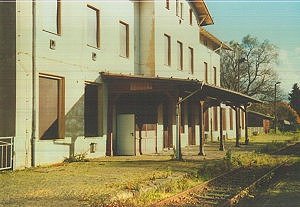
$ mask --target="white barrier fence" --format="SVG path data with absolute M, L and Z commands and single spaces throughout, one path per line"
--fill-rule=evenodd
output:
M 0 171 L 3 170 L 12 169 L 13 165 L 13 137 L 0 137 Z

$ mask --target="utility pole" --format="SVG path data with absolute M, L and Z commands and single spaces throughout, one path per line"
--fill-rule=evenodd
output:
M 274 102 L 274 117 L 275 115 L 274 125 L 275 135 L 277 132 L 277 111 L 276 107 L 277 97 L 277 85 L 281 83 L 282 82 L 277 82 L 275 83 L 275 87 Z

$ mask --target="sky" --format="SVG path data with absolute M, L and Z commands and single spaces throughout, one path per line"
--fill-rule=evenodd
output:
M 257 1 L 246 1 L 210 0 L 206 0 L 206 3 L 214 21 L 214 25 L 207 26 L 206 29 L 222 40 L 226 42 L 233 40 L 241 42 L 242 38 L 248 34 L 255 36 L 262 42 L 263 40 L 267 39 L 279 48 L 279 64 L 275 66 L 275 70 L 277 71 L 281 82 L 280 86 L 286 95 L 290 92 L 294 83 L 300 83 L 300 0 L 286 1 Z M 274 85 L 276 80 L 269 80 L 274 81 Z

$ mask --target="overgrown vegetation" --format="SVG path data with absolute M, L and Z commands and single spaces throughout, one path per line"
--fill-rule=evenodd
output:
M 271 155 L 265 154 L 260 154 L 253 152 L 233 152 L 229 150 L 226 154 L 225 158 L 224 159 L 227 163 L 227 165 L 231 167 L 229 168 L 244 167 L 272 167 L 279 164 L 287 159 L 286 157 L 276 157 Z
M 273 153 L 282 148 L 286 147 L 288 143 L 287 141 L 285 142 L 272 141 L 271 143 L 266 143 L 268 144 L 263 145 L 263 147 L 256 149 L 256 152 L 259 153 Z
M 87 154 L 88 153 L 79 153 L 81 154 L 77 154 L 64 159 L 64 162 L 68 163 L 77 162 L 86 162 L 90 161 L 86 158 Z

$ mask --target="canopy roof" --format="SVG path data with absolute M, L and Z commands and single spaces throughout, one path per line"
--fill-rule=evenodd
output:
M 193 7 L 196 14 L 197 19 L 198 17 L 198 22 L 200 23 L 200 27 L 201 26 L 211 25 L 214 24 L 213 20 L 207 7 L 204 1 L 202 0 L 188 0 L 188 1 Z
M 258 116 L 264 119 L 272 120 L 275 118 L 269 115 L 264 114 L 259 112 L 249 110 L 248 113 L 252 114 L 256 116 Z
M 152 90 L 156 90 L 160 89 L 161 91 L 168 90 L 178 90 L 179 94 L 187 93 L 191 93 L 197 90 L 196 99 L 198 96 L 199 100 L 214 100 L 218 103 L 224 103 L 228 105 L 247 105 L 250 103 L 263 103 L 259 100 L 251 97 L 244 94 L 220 87 L 208 84 L 203 82 L 196 79 L 182 79 L 176 78 L 154 77 L 135 75 L 116 74 L 104 72 L 100 72 L 103 81 L 113 82 L 118 84 L 122 83 L 127 85 L 119 87 L 119 90 L 123 90 L 138 92 L 136 91 L 144 92 L 148 92 Z M 140 83 L 137 86 L 136 83 Z M 132 84 L 136 84 L 133 87 Z M 159 86 L 156 84 L 160 84 Z
M 226 50 L 234 51 L 233 50 L 230 46 L 227 45 L 222 41 L 212 34 L 208 32 L 208 31 L 201 27 L 200 32 L 200 37 L 202 36 L 208 39 L 220 47 Z

